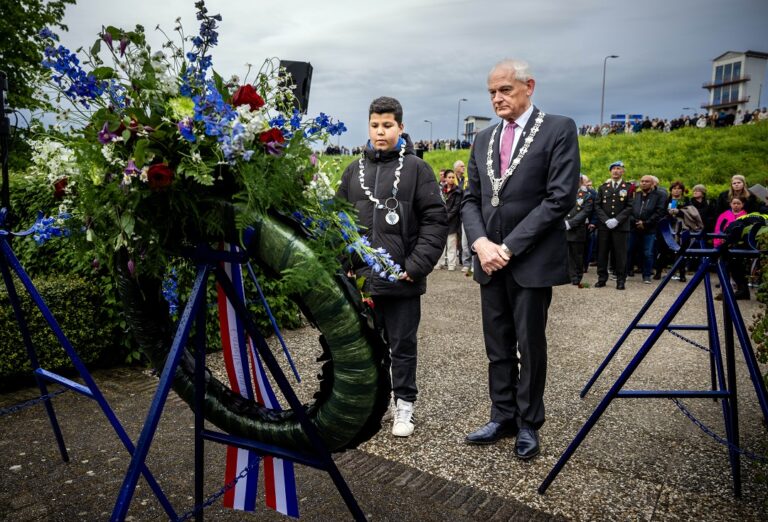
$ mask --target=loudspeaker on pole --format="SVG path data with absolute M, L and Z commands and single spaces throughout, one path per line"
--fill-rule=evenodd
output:
M 281 60 L 279 65 L 286 69 L 287 74 L 292 75 L 294 86 L 293 93 L 295 97 L 295 106 L 300 112 L 306 114 L 308 105 L 313 68 L 309 62 L 299 62 L 295 61 Z

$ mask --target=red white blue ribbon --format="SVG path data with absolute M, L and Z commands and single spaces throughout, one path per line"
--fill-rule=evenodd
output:
M 274 410 L 281 409 L 251 339 L 246 337 L 243 326 L 234 309 L 221 287 L 217 286 L 220 329 L 225 365 L 232 391 Z M 267 506 L 283 514 L 293 517 L 299 517 L 294 470 L 292 462 L 266 455 L 263 459 L 265 501 Z M 236 482 L 235 486 L 224 494 L 223 506 L 237 510 L 255 511 L 257 494 L 258 474 L 251 472 Z M 260 456 L 254 452 L 228 445 L 225 469 L 225 483 L 232 482 L 241 470 L 258 463 Z M 231 280 L 239 297 L 244 300 L 245 296 L 240 264 L 222 263 L 222 267 Z M 224 244 L 223 249 L 237 253 L 237 246 Z

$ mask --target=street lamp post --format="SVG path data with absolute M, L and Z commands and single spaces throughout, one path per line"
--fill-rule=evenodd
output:
M 433 124 L 434 123 L 429 120 L 425 119 L 424 122 L 429 124 L 430 128 L 430 135 L 429 133 L 430 138 L 429 139 L 430 145 L 431 147 L 432 138 L 432 134 Z
M 461 98 L 458 100 L 457 109 L 457 122 L 456 137 L 457 147 L 459 147 L 459 141 L 460 109 L 460 105 L 462 101 L 469 101 L 465 98 Z
M 600 127 L 602 128 L 603 123 L 604 111 L 604 104 L 605 86 L 606 70 L 607 60 L 610 58 L 618 58 L 618 55 L 609 55 L 604 58 L 603 72 L 602 81 L 601 105 L 600 118 Z

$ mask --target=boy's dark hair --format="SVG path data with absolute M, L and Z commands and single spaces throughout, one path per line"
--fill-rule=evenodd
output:
M 450 169 L 445 169 L 444 174 L 446 176 L 450 173 L 454 173 L 454 170 Z
M 390 113 L 393 114 L 398 124 L 402 124 L 403 112 L 401 104 L 397 99 L 389 97 L 379 97 L 371 102 L 369 109 L 369 119 L 372 113 L 381 114 L 386 114 Z

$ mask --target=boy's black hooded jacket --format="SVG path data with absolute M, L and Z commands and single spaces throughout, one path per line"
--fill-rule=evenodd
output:
M 377 209 L 361 187 L 359 177 L 359 163 L 356 159 L 345 169 L 336 195 L 353 203 L 358 213 L 357 221 L 375 249 L 382 246 L 413 280 L 413 283 L 405 281 L 391 282 L 372 273 L 366 265 L 356 264 L 357 275 L 366 277 L 366 289 L 372 296 L 415 296 L 424 294 L 426 290 L 426 278 L 438 261 L 445 245 L 447 234 L 447 219 L 446 210 L 440 194 L 440 189 L 430 166 L 414 154 L 413 145 L 407 134 L 402 134 L 407 144 L 397 192 L 399 223 L 390 226 L 385 220 L 387 209 Z M 387 198 L 391 197 L 399 155 L 399 148 L 389 151 L 377 151 L 367 147 L 364 154 L 364 182 L 374 196 L 383 204 Z

